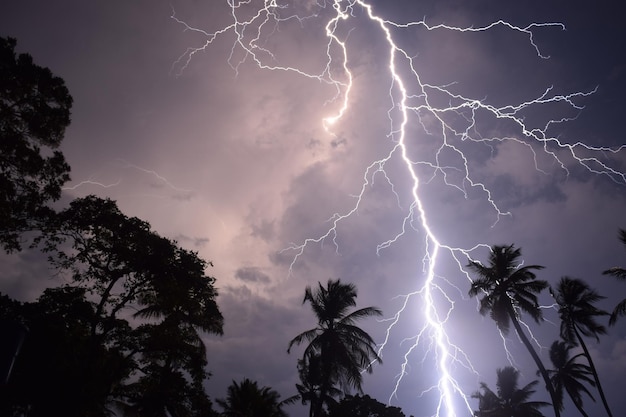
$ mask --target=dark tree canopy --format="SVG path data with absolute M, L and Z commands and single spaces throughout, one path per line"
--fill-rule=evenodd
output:
M 471 396 L 478 399 L 479 403 L 479 409 L 473 413 L 475 417 L 544 417 L 539 409 L 550 405 L 549 403 L 537 401 L 530 401 L 530 397 L 535 393 L 534 388 L 538 382 L 534 381 L 521 388 L 518 387 L 519 371 L 512 367 L 508 366 L 497 370 L 497 392 L 493 391 L 483 382 L 479 391 Z
M 388 406 L 374 399 L 367 395 L 362 396 L 360 395 L 349 395 L 344 398 L 335 406 L 330 409 L 329 417 L 406 417 L 399 407 Z
M 62 79 L 53 75 L 49 69 L 34 64 L 31 55 L 15 53 L 16 39 L 0 37 L 0 246 L 7 251 L 20 249 L 20 236 L 22 232 L 36 228 L 38 222 L 48 212 L 46 204 L 60 198 L 62 185 L 69 180 L 70 169 L 58 147 L 69 124 L 72 99 Z
M 582 357 L 583 353 L 570 357 L 570 352 L 574 346 L 564 341 L 555 341 L 551 346 L 549 354 L 554 369 L 548 370 L 557 398 L 557 405 L 562 411 L 564 407 L 563 399 L 565 391 L 569 395 L 575 405 L 584 417 L 589 417 L 583 408 L 583 393 L 587 394 L 591 399 L 595 401 L 591 393 L 585 384 L 595 386 L 591 369 L 588 365 L 582 364 L 577 362 L 577 358 Z
M 110 407 L 122 409 L 126 415 L 194 417 L 212 415 L 211 403 L 203 388 L 203 383 L 208 377 L 206 348 L 201 337 L 202 333 L 222 334 L 223 318 L 216 302 L 215 279 L 204 274 L 208 264 L 193 252 L 180 248 L 176 243 L 158 235 L 142 220 L 124 215 L 113 201 L 90 196 L 72 202 L 69 208 L 51 216 L 43 233 L 37 240 L 50 255 L 50 262 L 69 283 L 64 287 L 46 290 L 36 303 L 29 303 L 19 308 L 5 300 L 0 307 L 0 318 L 18 319 L 31 329 L 15 368 L 15 379 L 10 385 L 13 401 L 2 405 L 7 411 L 4 415 L 19 415 L 20 407 L 41 408 L 43 414 L 56 403 L 59 411 L 48 415 L 101 416 Z M 45 385 L 54 385 L 54 389 L 46 389 Z M 41 371 L 46 377 L 36 378 Z M 73 408 L 62 407 L 69 402 Z
M 23 303 L 12 302 L 11 313 L 3 317 L 17 319 L 29 329 L 7 386 L 0 401 L 0 416 L 21 416 L 20 410 L 29 410 L 28 415 L 34 417 L 56 415 L 106 417 L 109 392 L 113 390 L 117 382 L 127 378 L 132 368 L 132 362 L 126 362 L 119 349 L 114 349 L 92 343 L 90 336 L 90 324 L 95 312 L 95 306 L 85 299 L 85 290 L 77 287 L 59 287 L 45 290 L 36 303 Z
M 224 399 L 218 399 L 217 403 L 223 408 L 222 417 L 287 417 L 287 415 L 281 408 L 282 404 L 279 400 L 280 396 L 277 392 L 269 387 L 259 387 L 256 381 L 252 381 L 246 378 L 240 383 L 233 381 L 227 389 L 227 397 Z

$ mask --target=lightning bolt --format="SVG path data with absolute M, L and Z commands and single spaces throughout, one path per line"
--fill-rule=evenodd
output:
M 327 101 L 336 105 L 336 111 L 322 120 L 323 126 L 329 133 L 350 109 L 354 80 L 350 63 L 351 50 L 349 40 L 351 30 L 363 24 L 376 28 L 386 48 L 385 55 L 389 85 L 388 134 L 390 150 L 365 168 L 360 189 L 349 209 L 328 219 L 329 226 L 323 234 L 292 244 L 282 251 L 293 256 L 289 271 L 310 246 L 330 241 L 339 254 L 338 227 L 357 213 L 377 175 L 382 175 L 401 207 L 399 192 L 385 169 L 390 165 L 400 163 L 410 183 L 410 202 L 395 234 L 376 247 L 377 254 L 393 245 L 410 230 L 420 235 L 425 249 L 414 278 L 418 288 L 412 293 L 401 296 L 402 304 L 397 313 L 387 320 L 385 339 L 380 343 L 380 355 L 384 353 L 392 332 L 411 303 L 422 305 L 423 325 L 414 336 L 404 340 L 408 345 L 389 400 L 394 398 L 410 367 L 411 355 L 421 346 L 426 346 L 423 360 L 434 357 L 438 372 L 437 380 L 425 392 L 438 392 L 438 399 L 432 415 L 450 417 L 473 414 L 467 395 L 453 374 L 459 366 L 477 375 L 469 358 L 453 340 L 446 328 L 455 304 L 451 292 L 465 293 L 439 272 L 444 254 L 450 258 L 460 273 L 471 281 L 463 266 L 476 250 L 489 247 L 484 243 L 468 248 L 454 247 L 443 241 L 431 224 L 421 185 L 438 179 L 467 198 L 470 192 L 482 195 L 494 215 L 494 225 L 504 216 L 512 215 L 501 209 L 488 186 L 479 179 L 465 150 L 469 146 L 483 146 L 493 151 L 501 143 L 512 142 L 529 150 L 537 170 L 543 172 L 540 156 L 548 159 L 568 176 L 572 164 L 621 184 L 626 184 L 626 176 L 611 157 L 623 151 L 626 145 L 614 148 L 590 146 L 582 142 L 569 143 L 549 134 L 552 127 L 573 119 L 568 115 L 540 124 L 530 124 L 526 117 L 529 110 L 559 105 L 576 112 L 583 109 L 578 103 L 596 90 L 558 95 L 551 86 L 530 100 L 501 106 L 456 92 L 453 84 L 435 85 L 426 82 L 416 67 L 417 59 L 398 40 L 407 30 L 443 31 L 474 33 L 503 28 L 524 37 L 539 59 L 547 59 L 532 35 L 540 28 L 566 29 L 562 23 L 531 23 L 523 28 L 501 20 L 479 27 L 459 27 L 442 24 L 428 24 L 425 19 L 400 23 L 383 18 L 376 13 L 372 4 L 364 0 L 324 0 L 281 3 L 275 0 L 243 1 L 227 0 L 231 22 L 217 30 L 208 31 L 190 26 L 173 12 L 171 18 L 186 30 L 202 35 L 205 39 L 202 45 L 187 49 L 172 65 L 172 74 L 181 75 L 197 53 L 204 51 L 220 38 L 228 34 L 235 37 L 228 60 L 236 74 L 246 61 L 251 61 L 260 69 L 293 73 L 331 86 L 336 93 Z M 303 28 L 311 21 L 321 21 L 326 40 L 325 49 L 326 61 L 317 72 L 281 64 L 279 58 L 267 47 L 269 38 L 280 35 L 280 26 L 289 22 L 298 22 Z M 479 132 L 482 119 L 505 122 L 516 135 L 484 138 Z M 416 156 L 416 138 L 409 133 L 421 129 L 424 138 L 437 141 L 434 152 Z M 506 339 L 501 334 L 509 362 L 514 359 L 506 347 Z
M 113 170 L 118 173 L 122 170 L 126 171 L 128 170 L 137 171 L 156 179 L 153 186 L 159 188 L 162 186 L 176 192 L 180 197 L 190 198 L 195 192 L 192 190 L 178 187 L 165 177 L 154 170 L 144 168 L 120 158 L 116 158 L 114 162 Z M 115 182 L 104 182 L 96 180 L 97 174 L 92 174 L 87 180 L 83 180 L 73 185 L 64 186 L 62 189 L 65 191 L 74 191 L 82 187 L 90 186 L 94 186 L 106 189 L 119 186 L 122 182 L 122 177 L 118 178 Z

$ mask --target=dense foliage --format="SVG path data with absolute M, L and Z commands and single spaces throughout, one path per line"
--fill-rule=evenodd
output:
M 8 251 L 20 249 L 22 232 L 35 229 L 50 211 L 45 204 L 60 198 L 62 185 L 69 180 L 70 169 L 58 147 L 69 124 L 72 99 L 62 79 L 52 74 L 50 70 L 34 64 L 31 55 L 15 53 L 16 39 L 0 37 L 0 247 Z
M 113 404 L 146 416 L 160 416 L 168 413 L 179 416 L 195 416 L 211 406 L 202 383 L 208 377 L 205 345 L 200 336 L 204 333 L 222 334 L 223 319 L 216 302 L 215 279 L 204 274 L 207 264 L 195 254 L 156 234 L 145 221 L 124 216 L 113 201 L 90 196 L 72 201 L 69 208 L 52 217 L 39 241 L 50 255 L 50 261 L 69 282 L 68 286 L 46 290 L 38 301 L 13 308 L 12 314 L 29 328 L 29 333 L 14 371 L 16 380 L 12 387 L 19 392 L 6 404 L 16 411 L 28 406 L 36 416 L 36 410 L 49 411 L 52 404 L 59 403 L 59 413 L 71 414 L 68 403 L 76 408 L 75 415 L 97 415 Z M 55 390 L 27 389 L 33 379 L 55 386 Z M 43 371 L 57 383 L 36 376 Z M 53 362 L 49 361 L 49 355 L 57 356 Z

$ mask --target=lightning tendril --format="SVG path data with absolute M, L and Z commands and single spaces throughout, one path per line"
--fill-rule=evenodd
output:
M 456 303 L 444 287 L 455 287 L 438 272 L 443 251 L 453 259 L 460 273 L 470 280 L 462 266 L 476 249 L 489 247 L 483 244 L 468 248 L 454 247 L 443 242 L 429 220 L 431 214 L 424 203 L 421 186 L 437 178 L 468 199 L 468 193 L 481 194 L 494 214 L 494 224 L 511 213 L 501 208 L 487 185 L 481 181 L 464 149 L 469 145 L 483 146 L 493 150 L 501 143 L 512 142 L 529 150 L 537 170 L 543 172 L 544 160 L 548 159 L 567 176 L 572 165 L 603 176 L 619 184 L 626 184 L 626 176 L 610 158 L 625 148 L 590 146 L 582 142 L 569 143 L 549 133 L 552 127 L 576 117 L 567 116 L 541 123 L 529 122 L 529 110 L 554 105 L 565 106 L 574 113 L 581 110 L 580 101 L 596 90 L 559 95 L 551 85 L 535 97 L 516 104 L 499 105 L 456 92 L 455 84 L 435 85 L 427 82 L 417 68 L 418 59 L 401 46 L 400 37 L 407 30 L 448 31 L 468 34 L 503 29 L 526 38 L 529 47 L 539 59 L 547 59 L 533 36 L 538 29 L 565 30 L 562 23 L 531 23 L 523 27 L 500 20 L 481 27 L 460 27 L 443 24 L 428 24 L 425 19 L 400 23 L 379 16 L 370 2 L 363 0 L 324 0 L 281 3 L 277 0 L 253 1 L 228 0 L 231 21 L 217 30 L 209 31 L 191 26 L 173 12 L 171 18 L 185 29 L 204 36 L 204 44 L 187 49 L 172 65 L 172 74 L 181 75 L 199 52 L 203 52 L 220 38 L 235 35 L 228 62 L 237 75 L 243 63 L 251 61 L 260 69 L 293 73 L 329 85 L 336 93 L 327 101 L 335 104 L 336 111 L 322 120 L 323 127 L 331 134 L 335 125 L 348 113 L 355 84 L 351 64 L 350 32 L 364 22 L 376 29 L 380 42 L 384 43 L 389 87 L 388 130 L 387 137 L 391 145 L 390 150 L 367 166 L 353 204 L 348 210 L 333 215 L 325 232 L 289 246 L 282 251 L 292 255 L 291 269 L 310 246 L 328 241 L 339 251 L 338 226 L 357 213 L 376 174 L 382 174 L 400 204 L 400 198 L 386 169 L 392 161 L 400 161 L 410 184 L 411 203 L 406 207 L 397 232 L 376 247 L 377 254 L 393 245 L 411 228 L 420 232 L 426 249 L 421 260 L 421 271 L 415 274 L 417 290 L 401 297 L 401 307 L 387 322 L 386 338 L 380 343 L 380 355 L 384 353 L 390 334 L 415 298 L 419 300 L 425 324 L 413 336 L 404 340 L 408 345 L 389 400 L 394 398 L 409 369 L 411 355 L 419 345 L 427 345 L 437 364 L 438 379 L 426 392 L 438 392 L 438 402 L 432 415 L 449 417 L 473 414 L 468 396 L 453 375 L 453 369 L 462 367 L 477 375 L 468 357 L 454 342 L 445 328 Z M 280 35 L 280 27 L 293 21 L 303 26 L 321 21 L 326 41 L 325 50 L 326 61 L 317 72 L 281 64 L 277 55 L 267 46 L 270 38 Z M 413 147 L 414 136 L 408 134 L 413 129 L 421 129 L 427 136 L 439 139 L 431 158 L 416 156 Z M 514 134 L 500 137 L 484 137 L 479 132 L 479 120 L 485 117 L 505 123 Z M 466 410 L 458 412 L 459 403 Z M 507 349 L 508 360 L 514 360 Z

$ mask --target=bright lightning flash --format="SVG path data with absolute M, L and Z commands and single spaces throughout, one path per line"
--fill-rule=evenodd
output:
M 546 59 L 533 37 L 533 31 L 543 28 L 565 29 L 561 23 L 531 23 L 523 28 L 501 20 L 482 27 L 458 27 L 441 24 L 430 25 L 424 20 L 399 23 L 378 16 L 370 3 L 364 0 L 304 0 L 279 4 L 278 0 L 252 1 L 228 0 L 232 20 L 229 24 L 213 32 L 192 27 L 172 14 L 172 18 L 187 30 L 202 34 L 206 40 L 202 46 L 188 49 L 172 66 L 173 73 L 181 74 L 189 64 L 195 54 L 205 50 L 219 38 L 228 33 L 236 37 L 228 61 L 236 73 L 245 60 L 251 60 L 261 69 L 294 73 L 332 86 L 337 94 L 329 101 L 337 103 L 337 111 L 322 121 L 328 132 L 349 111 L 353 79 L 350 63 L 349 31 L 345 34 L 345 26 L 357 27 L 363 22 L 375 27 L 386 48 L 385 58 L 388 64 L 389 95 L 390 105 L 388 110 L 390 151 L 371 163 L 364 172 L 362 185 L 353 206 L 345 212 L 334 214 L 330 221 L 330 226 L 324 234 L 309 238 L 284 250 L 293 253 L 292 267 L 309 246 L 331 240 L 338 252 L 338 226 L 357 212 L 376 174 L 384 175 L 391 189 L 400 201 L 393 183 L 384 170 L 391 160 L 401 161 L 411 185 L 411 203 L 401 223 L 400 231 L 387 241 L 378 244 L 377 252 L 393 245 L 410 227 L 421 234 L 426 249 L 422 261 L 422 271 L 415 274 L 418 290 L 403 297 L 403 306 L 388 322 L 386 337 L 380 346 L 382 354 L 392 331 L 409 304 L 418 299 L 424 316 L 424 325 L 410 341 L 390 399 L 394 397 L 407 371 L 410 354 L 420 345 L 426 345 L 437 359 L 438 379 L 428 391 L 439 393 L 439 401 L 432 415 L 449 417 L 471 415 L 472 411 L 467 395 L 451 372 L 460 366 L 476 374 L 468 357 L 452 340 L 445 327 L 454 307 L 453 298 L 443 289 L 454 285 L 438 274 L 441 252 L 446 252 L 454 259 L 461 274 L 470 279 L 462 267 L 474 250 L 488 245 L 480 244 L 470 248 L 452 247 L 441 240 L 429 221 L 429 214 L 419 186 L 439 176 L 446 184 L 462 193 L 466 198 L 470 190 L 482 194 L 494 213 L 495 222 L 510 213 L 501 210 L 488 187 L 477 179 L 469 159 L 463 151 L 468 143 L 494 148 L 500 142 L 511 141 L 527 148 L 534 158 L 536 169 L 540 170 L 539 155 L 550 159 L 568 175 L 568 168 L 573 162 L 593 173 L 603 175 L 618 183 L 626 183 L 626 175 L 611 164 L 611 157 L 625 148 L 592 147 L 580 142 L 568 143 L 550 135 L 548 128 L 570 119 L 565 117 L 532 127 L 525 119 L 529 109 L 552 105 L 564 105 L 575 112 L 583 108 L 576 103 L 594 91 L 562 95 L 554 93 L 550 87 L 533 99 L 516 104 L 497 106 L 483 99 L 467 97 L 453 91 L 453 85 L 433 85 L 426 82 L 416 68 L 417 59 L 400 46 L 398 34 L 414 29 L 430 31 L 481 32 L 502 28 L 527 38 L 528 45 L 540 59 Z M 326 62 L 317 74 L 289 66 L 281 66 L 273 52 L 265 47 L 269 38 L 280 34 L 280 25 L 294 20 L 304 27 L 311 20 L 322 21 L 326 39 Z M 412 127 L 420 128 L 439 142 L 433 157 L 418 160 L 412 151 L 413 142 L 408 133 Z M 516 136 L 484 138 L 478 132 L 479 117 L 507 122 L 517 130 Z M 454 155 L 458 163 L 451 165 L 446 155 Z M 424 169 L 430 172 L 425 178 Z

